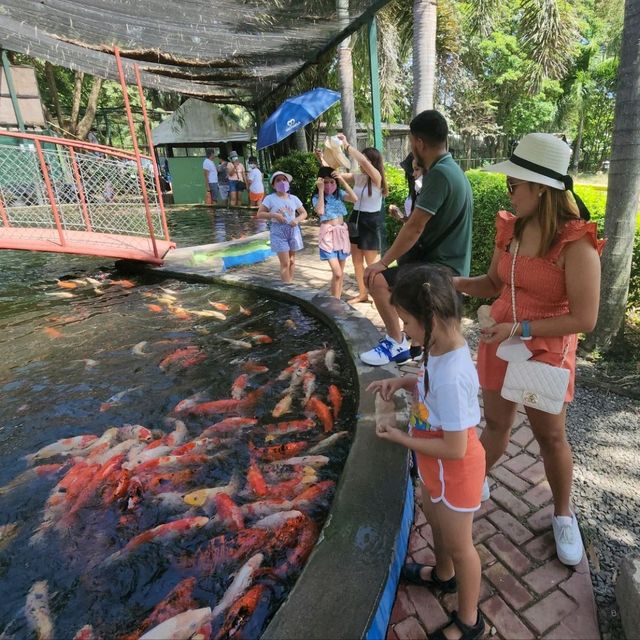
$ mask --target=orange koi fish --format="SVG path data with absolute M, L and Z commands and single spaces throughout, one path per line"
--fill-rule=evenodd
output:
M 214 499 L 217 510 L 217 515 L 228 530 L 237 531 L 244 528 L 244 518 L 240 508 L 236 505 L 229 495 L 221 492 L 215 495 Z
M 182 400 L 174 407 L 173 412 L 175 413 L 179 413 L 189 408 L 194 406 L 198 403 L 205 399 L 208 395 L 207 390 L 203 390 L 198 392 L 191 396 Z
M 225 303 L 209 301 L 209 304 L 219 311 L 228 311 L 230 310 L 230 306 Z
M 231 433 L 243 427 L 255 426 L 257 423 L 257 419 L 244 417 L 231 417 L 223 420 L 208 427 L 200 434 L 202 438 L 207 438 L 217 435 Z
M 212 611 L 212 619 L 224 612 L 246 591 L 253 580 L 255 574 L 260 567 L 264 559 L 263 553 L 258 553 L 253 556 L 237 571 L 233 580 L 222 598 Z
M 332 384 L 328 389 L 328 397 L 331 404 L 333 408 L 333 416 L 335 420 L 337 420 L 342 404 L 343 398 L 341 393 L 337 386 Z
M 59 280 L 58 279 L 57 284 L 60 288 L 69 289 L 74 289 L 78 287 L 77 283 L 69 281 L 63 280 Z
M 259 637 L 261 631 L 270 612 L 273 595 L 273 591 L 267 584 L 259 583 L 249 588 L 246 593 L 234 602 L 229 609 L 217 637 L 240 638 L 254 638 Z
M 256 450 L 257 455 L 264 460 L 269 461 L 274 461 L 286 459 L 295 456 L 303 451 L 307 448 L 308 444 L 309 443 L 300 441 L 301 442 L 291 442 L 283 444 L 271 446 Z
M 316 524 L 308 518 L 306 525 L 303 528 L 296 546 L 287 552 L 287 560 L 274 571 L 280 577 L 285 578 L 300 570 L 313 549 L 318 538 L 319 532 Z
M 243 315 L 247 316 L 251 316 L 252 315 L 252 311 L 240 305 L 239 308 L 239 312 Z
M 233 383 L 231 389 L 231 397 L 238 400 L 241 399 L 245 388 L 247 385 L 249 378 L 249 374 L 245 373 L 237 377 Z
M 146 305 L 149 310 L 155 313 L 159 313 L 163 311 L 163 307 L 157 304 L 151 303 Z
M 51 338 L 59 338 L 63 336 L 62 332 L 61 332 L 57 329 L 53 327 L 46 327 L 42 330 Z
M 248 332 L 247 335 L 250 336 L 252 341 L 259 344 L 268 344 L 273 342 L 273 340 L 270 336 L 263 334 L 258 333 L 260 332 Z
M 277 418 L 281 416 L 286 413 L 290 413 L 293 398 L 291 394 L 289 393 L 279 401 L 275 407 L 272 412 L 272 416 Z
M 250 360 L 242 364 L 241 369 L 243 371 L 250 374 L 253 373 L 266 373 L 269 369 L 267 366 L 259 364 Z
M 98 640 L 98 639 L 92 626 L 90 625 L 85 625 L 80 629 L 78 630 L 74 636 L 73 640 Z
M 240 406 L 241 400 L 233 399 L 222 399 L 209 402 L 201 403 L 186 409 L 186 412 L 193 415 L 205 415 L 229 413 L 237 410 Z
M 122 287 L 125 288 L 132 288 L 136 286 L 135 283 L 129 280 L 125 279 L 120 279 L 122 280 L 111 280 L 109 284 L 113 285 L 117 285 Z
M 158 542 L 171 540 L 184 535 L 196 529 L 203 527 L 209 522 L 209 518 L 202 516 L 190 517 L 161 524 L 149 530 L 142 532 L 130 540 L 123 548 L 109 556 L 104 562 L 111 563 L 124 557 L 143 544 L 150 542 Z
M 315 414 L 319 419 L 323 425 L 325 433 L 333 430 L 333 417 L 330 408 L 316 396 L 314 394 L 305 405 L 305 412 Z
M 261 497 L 266 495 L 268 491 L 267 485 L 263 476 L 259 468 L 255 462 L 252 462 L 249 467 L 247 474 L 247 480 L 252 492 L 257 496 Z
M 307 418 L 307 419 L 280 422 L 276 424 L 269 424 L 265 426 L 267 433 L 272 434 L 284 434 L 301 431 L 305 431 L 315 427 L 315 422 L 311 419 Z
M 335 481 L 326 480 L 316 484 L 304 490 L 304 491 L 294 498 L 292 502 L 295 509 L 303 509 L 311 507 L 316 502 L 326 497 L 335 488 Z
M 193 356 L 197 354 L 202 353 L 198 347 L 194 345 L 192 345 L 178 349 L 162 359 L 158 366 L 162 369 L 165 369 L 172 364 Z

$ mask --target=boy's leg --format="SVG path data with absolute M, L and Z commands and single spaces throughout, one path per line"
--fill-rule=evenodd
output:
M 477 622 L 481 575 L 481 564 L 479 556 L 473 544 L 472 531 L 474 512 L 459 512 L 449 508 L 441 501 L 435 507 L 442 540 L 448 554 L 452 560 L 458 584 L 458 617 L 464 623 L 473 627 Z M 454 640 L 460 637 L 461 632 L 455 625 L 451 625 L 444 630 L 446 637 Z

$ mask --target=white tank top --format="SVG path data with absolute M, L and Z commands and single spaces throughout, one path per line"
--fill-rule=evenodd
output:
M 371 195 L 369 195 L 368 182 L 369 176 L 366 174 L 354 174 L 354 191 L 359 200 L 354 205 L 354 210 L 364 212 L 379 212 L 382 205 L 382 194 L 381 189 L 372 182 L 371 187 Z

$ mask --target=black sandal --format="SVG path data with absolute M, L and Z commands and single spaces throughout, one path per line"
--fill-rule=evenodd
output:
M 485 633 L 485 622 L 481 612 L 478 608 L 477 616 L 478 615 L 475 625 L 470 626 L 462 622 L 459 618 L 456 611 L 452 612 L 450 621 L 432 633 L 428 635 L 428 640 L 449 640 L 443 631 L 453 624 L 458 627 L 462 634 L 458 640 L 481 640 Z
M 447 580 L 442 580 L 437 576 L 435 567 L 432 568 L 431 577 L 428 579 L 423 579 L 420 574 L 421 569 L 430 565 L 426 565 L 415 563 L 408 563 L 403 566 L 401 573 L 402 577 L 412 583 L 421 586 L 438 589 L 444 593 L 454 593 L 457 589 L 457 582 L 455 576 Z

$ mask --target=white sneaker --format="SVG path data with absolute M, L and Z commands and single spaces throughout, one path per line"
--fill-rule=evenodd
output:
M 481 498 L 481 502 L 485 502 L 489 500 L 491 496 L 490 491 L 488 480 L 489 479 L 485 477 L 485 478 L 482 489 Z
M 572 513 L 572 516 L 554 516 L 552 519 L 553 532 L 556 545 L 557 555 L 560 561 L 565 565 L 574 566 L 579 564 L 582 558 L 583 552 L 583 546 L 579 529 L 576 517 Z
M 379 341 L 378 345 L 369 351 L 360 354 L 360 358 L 363 363 L 372 366 L 379 366 L 387 364 L 391 362 L 401 363 L 407 361 L 410 356 L 410 343 L 403 334 L 402 342 L 398 343 L 387 335 Z

